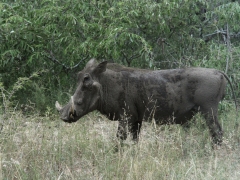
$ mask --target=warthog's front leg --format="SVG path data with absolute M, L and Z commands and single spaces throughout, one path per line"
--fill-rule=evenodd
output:
M 128 123 L 127 120 L 123 119 L 121 120 L 119 120 L 118 128 L 117 133 L 117 138 L 121 140 L 126 140 L 127 136 L 127 127 Z

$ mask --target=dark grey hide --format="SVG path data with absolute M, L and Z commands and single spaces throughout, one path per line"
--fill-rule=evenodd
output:
M 190 120 L 195 113 L 199 111 L 203 114 L 205 118 L 214 142 L 221 143 L 223 131 L 218 121 L 218 105 L 221 99 L 223 99 L 226 86 L 226 79 L 229 80 L 223 72 L 214 69 L 198 68 L 160 70 L 156 71 L 130 68 L 106 62 L 98 63 L 95 59 L 91 59 L 83 70 L 78 75 L 78 85 L 76 91 L 67 105 L 62 107 L 56 101 L 56 107 L 60 113 L 63 120 L 70 123 L 76 121 L 91 111 L 97 110 L 108 117 L 111 120 L 118 120 L 119 124 L 117 134 L 118 137 L 123 140 L 127 138 L 127 129 L 132 133 L 133 139 L 137 140 L 140 129 L 143 121 L 150 121 L 154 118 L 157 124 L 168 124 L 170 123 L 183 124 Z

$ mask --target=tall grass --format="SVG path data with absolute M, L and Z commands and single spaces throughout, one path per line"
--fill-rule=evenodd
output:
M 12 112 L 10 117 L 4 121 L 4 125 L 0 137 L 0 178 L 3 179 L 66 179 L 116 179 L 123 180 L 127 179 L 131 180 L 148 179 L 211 179 L 240 179 L 240 147 L 237 139 L 240 135 L 239 129 L 234 130 L 235 116 L 233 107 L 231 110 L 220 113 L 220 121 L 225 131 L 223 145 L 212 150 L 208 129 L 204 124 L 204 120 L 200 115 L 196 115 L 189 128 L 183 128 L 177 125 L 165 126 L 155 126 L 154 123 L 144 123 L 138 144 L 134 144 L 129 137 L 119 148 L 117 152 L 115 148 L 118 142 L 115 136 L 117 128 L 117 122 L 111 122 L 96 112 L 88 115 L 81 119 L 77 123 L 67 124 L 59 120 L 58 116 L 47 114 L 44 116 L 35 115 L 26 117 L 20 112 Z

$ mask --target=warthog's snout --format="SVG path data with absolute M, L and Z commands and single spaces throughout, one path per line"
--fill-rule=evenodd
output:
M 76 112 L 74 108 L 73 96 L 71 96 L 71 101 L 64 107 L 61 106 L 58 101 L 55 102 L 55 106 L 58 112 L 60 113 L 61 117 L 62 120 L 69 123 L 77 121 L 74 119 L 76 119 L 75 116 L 76 116 Z

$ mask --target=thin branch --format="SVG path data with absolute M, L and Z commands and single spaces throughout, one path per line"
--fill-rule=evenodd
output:
M 226 29 L 226 33 L 221 33 L 221 34 L 223 38 L 224 43 L 227 44 L 227 39 L 226 38 L 227 34 L 227 30 Z M 221 30 L 223 31 L 222 28 Z
M 128 65 L 129 66 L 130 66 L 130 62 L 131 63 L 128 58 L 126 54 L 122 51 L 121 52 L 123 55 Z
M 227 35 L 226 34 L 226 30 L 218 30 L 213 33 L 205 35 L 202 37 L 206 37 L 213 36 L 219 34 Z
M 130 57 L 128 58 L 126 54 L 122 51 L 121 52 L 127 62 L 128 66 L 130 66 L 132 60 L 137 58 L 141 56 L 141 54 L 134 54 Z
M 69 67 L 65 65 L 66 64 L 60 62 L 60 61 L 56 59 L 52 51 L 48 52 L 47 51 L 45 52 L 49 55 L 45 56 L 50 60 L 56 64 L 58 64 L 62 66 L 65 71 L 67 71 L 72 70 L 76 68 L 83 62 L 89 57 L 87 56 L 79 61 L 76 65 Z
M 55 63 L 60 65 L 63 66 L 64 69 L 69 69 L 69 67 L 68 67 L 64 64 L 60 63 L 55 57 L 52 52 L 51 50 L 50 52 L 46 52 L 50 55 L 46 57 L 50 58 L 49 59 Z
M 220 29 L 222 30 L 218 30 L 213 33 L 205 35 L 202 37 L 206 38 L 205 41 L 206 42 L 207 42 L 213 38 L 215 36 L 220 34 L 221 35 L 226 36 L 224 38 L 227 36 L 234 38 L 236 38 L 240 37 L 240 32 L 236 33 L 229 33 L 228 30 L 226 30 Z

